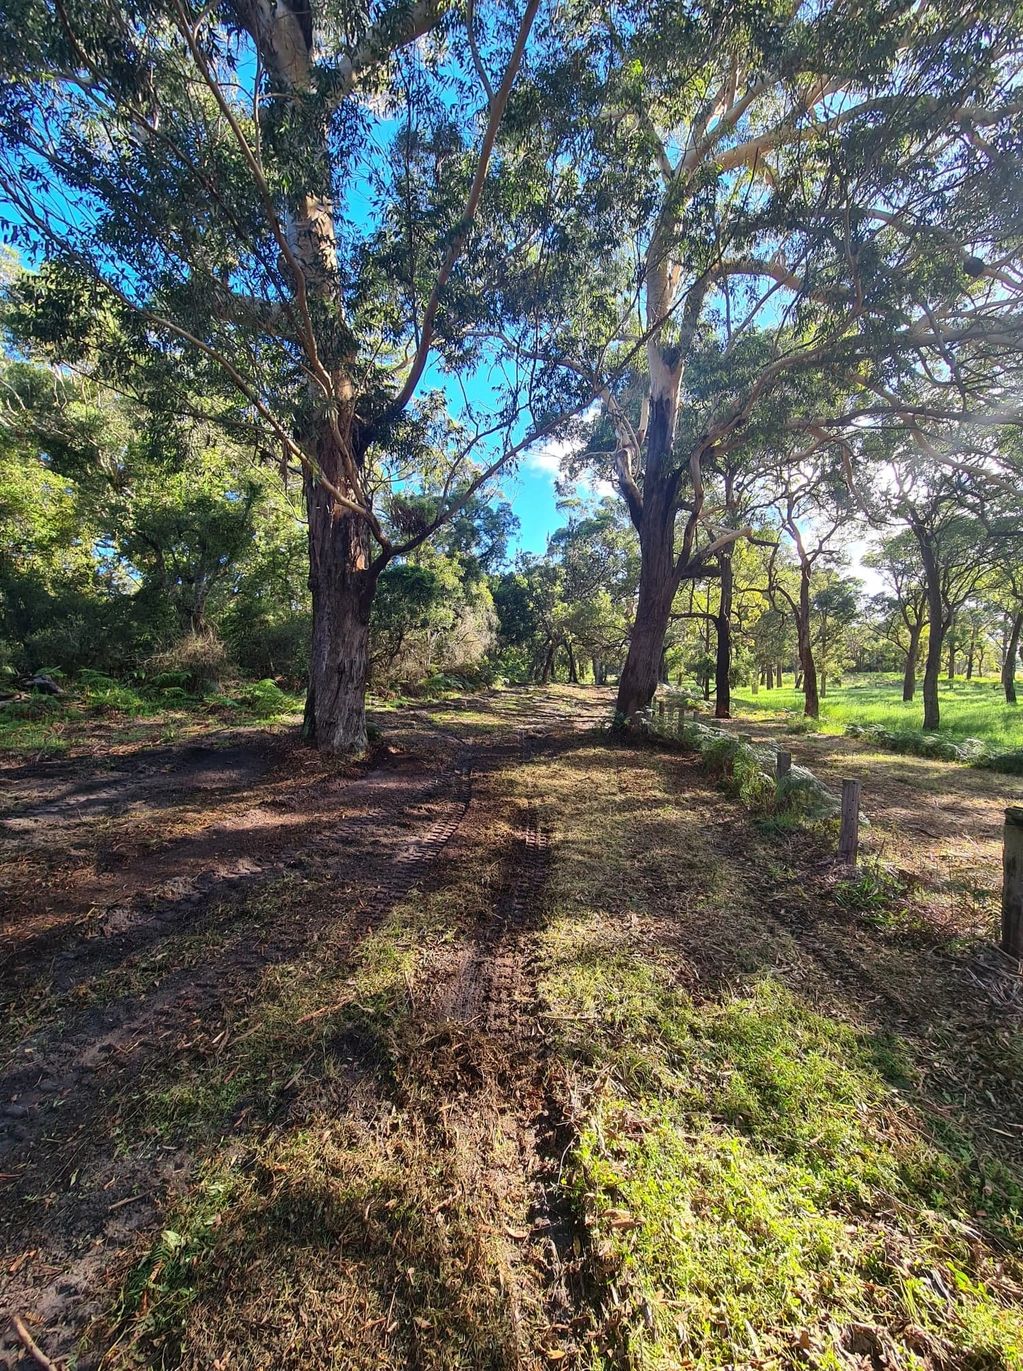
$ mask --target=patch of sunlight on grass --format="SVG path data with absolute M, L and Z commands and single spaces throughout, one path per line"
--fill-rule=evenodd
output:
M 953 688 L 943 681 L 940 689 L 941 733 L 953 740 L 977 738 L 994 748 L 1013 749 L 1023 747 L 1023 709 L 1007 704 L 996 680 L 957 681 Z M 878 725 L 894 731 L 913 731 L 922 727 L 923 705 L 920 688 L 914 701 L 903 702 L 901 680 L 850 676 L 840 685 L 829 685 L 827 697 L 820 702 L 820 723 L 823 731 L 840 732 L 849 724 Z M 803 692 L 787 687 L 752 694 L 747 687 L 733 692 L 733 707 L 740 712 L 768 714 L 790 710 L 798 717 L 803 709 Z
M 697 1005 L 672 985 L 665 971 L 575 916 L 553 925 L 546 936 L 551 970 L 545 985 L 559 1050 L 571 1067 L 593 1082 L 593 1097 L 566 1172 L 566 1182 L 591 1239 L 591 1260 L 606 1296 L 590 1364 L 594 1367 L 674 1368 L 769 1365 L 801 1359 L 816 1367 L 839 1368 L 849 1351 L 875 1351 L 909 1371 L 934 1365 L 1019 1368 L 1023 1341 L 1019 1262 L 1002 1255 L 1023 1241 L 1023 1194 L 1001 1163 L 975 1152 L 965 1136 L 933 1138 L 912 1105 L 912 1070 L 892 1042 L 819 1015 L 769 976 L 734 998 Z

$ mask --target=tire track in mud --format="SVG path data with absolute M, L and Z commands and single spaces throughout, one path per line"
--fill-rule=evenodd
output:
M 550 849 L 549 830 L 541 824 L 536 800 L 529 800 L 527 804 L 511 860 L 513 871 L 510 884 L 502 891 L 496 903 L 494 916 L 464 955 L 463 962 L 449 996 L 447 1011 L 454 1022 L 477 1026 L 487 1033 L 513 1034 L 519 1023 L 525 965 L 531 950 L 530 943 L 547 878 Z
M 448 980 L 432 1001 L 427 1018 L 458 1064 L 443 1111 L 443 1135 L 473 1140 L 480 1192 L 489 1198 L 485 1221 L 502 1256 L 501 1285 L 510 1304 L 521 1366 L 539 1366 L 562 1355 L 561 1343 L 576 1317 L 574 1227 L 559 1182 L 562 1159 L 571 1136 L 546 1029 L 538 987 L 540 952 L 538 939 L 549 911 L 546 898 L 553 858 L 550 817 L 527 774 L 525 797 L 506 799 L 499 793 L 487 795 L 482 807 L 496 817 L 512 805 L 512 835 L 503 854 L 501 879 L 486 921 L 464 940 L 454 962 L 432 968 Z M 522 766 L 572 743 L 572 722 L 560 717 L 561 729 L 518 727 L 516 741 L 490 753 L 490 768 Z M 485 850 L 489 836 L 486 812 L 471 837 L 474 848 Z
M 199 1042 L 201 1058 L 245 987 L 252 988 L 264 971 L 300 953 L 317 925 L 309 921 L 285 931 L 277 929 L 268 945 L 254 948 L 244 935 L 230 939 L 200 971 L 188 967 L 169 974 L 155 993 L 125 998 L 116 1006 L 78 1016 L 78 1022 L 34 1035 L 27 1045 L 31 1060 L 18 1060 L 0 1081 L 0 1153 L 8 1174 L 0 1182 L 7 1214 L 2 1265 L 15 1271 L 5 1295 L 12 1308 L 34 1311 L 48 1330 L 48 1351 L 67 1353 L 90 1314 L 83 1296 L 101 1284 L 107 1266 L 131 1232 L 152 1224 L 162 1202 L 160 1194 L 186 1176 L 190 1161 L 177 1152 L 154 1169 L 154 1158 L 116 1157 L 104 1114 L 146 1076 L 147 1067 L 174 1049 L 186 1064 Z M 333 858 L 319 855 L 328 844 L 323 836 L 312 847 L 321 878 L 348 876 L 366 895 L 358 901 L 347 941 L 349 951 L 428 876 L 460 827 L 473 797 L 473 746 L 465 743 L 445 776 L 413 791 L 410 805 L 390 815 L 377 809 L 344 826 L 345 851 Z M 408 821 L 414 828 L 395 854 L 358 844 L 356 836 L 371 836 L 386 819 Z M 198 1020 L 202 1027 L 193 1042 L 171 1047 Z M 57 1193 L 56 1203 L 37 1205 L 32 1196 Z M 15 1349 L 0 1329 L 0 1356 Z M 118 1203 L 133 1196 L 137 1202 L 121 1214 Z M 30 1248 L 37 1254 L 30 1263 L 21 1259 Z M 337 836 L 329 840 L 336 854 Z
M 244 1024 L 250 994 L 264 971 L 299 954 L 309 937 L 335 920 L 279 915 L 258 945 L 238 927 L 248 897 L 273 874 L 314 870 L 318 883 L 337 881 L 345 927 L 333 953 L 341 962 L 418 886 L 441 885 L 476 798 L 477 780 L 525 758 L 556 733 L 552 719 L 478 740 L 425 722 L 456 749 L 445 770 L 401 794 L 401 777 L 377 789 L 378 801 L 333 831 L 305 837 L 270 868 L 240 881 L 229 897 L 233 906 L 227 941 L 199 969 L 176 967 L 153 990 L 126 996 L 99 1011 L 75 1011 L 68 1022 L 32 1036 L 30 1061 L 21 1058 L 0 1082 L 0 1172 L 7 1214 L 3 1266 L 18 1268 L 7 1295 L 11 1304 L 40 1318 L 49 1355 L 66 1355 L 89 1318 L 93 1298 L 124 1245 L 156 1224 L 168 1193 L 184 1185 L 196 1158 L 180 1148 L 164 1149 L 156 1159 L 130 1141 L 126 1155 L 115 1156 L 110 1124 L 125 1101 L 122 1123 L 136 1114 L 132 1091 L 173 1052 L 175 1078 L 212 1056 L 219 1029 Z M 488 1034 L 515 1063 L 502 1110 L 502 1126 L 516 1142 L 529 1188 L 543 1192 L 542 1116 L 547 1114 L 537 1084 L 546 1069 L 536 1041 L 536 1014 L 523 1026 L 536 997 L 530 968 L 532 923 L 546 882 L 550 841 L 535 800 L 526 804 L 488 935 L 480 948 L 478 995 Z M 175 924 L 156 935 L 185 932 L 195 904 L 188 898 L 175 902 Z M 345 802 L 374 795 L 373 775 L 345 787 Z M 38 1249 L 36 1260 L 17 1266 L 28 1248 Z M 513 1265 L 527 1260 L 524 1250 L 512 1250 Z M 11 1347 L 0 1330 L 0 1360 Z M 395 825 L 409 830 L 394 841 Z M 536 1214 L 547 1212 L 538 1198 Z
M 312 930 L 306 925 L 277 931 L 263 946 L 255 946 L 244 931 L 228 939 L 200 971 L 188 966 L 164 977 L 157 992 L 122 998 L 98 1011 L 86 1011 L 58 1028 L 32 1035 L 20 1048 L 10 1069 L 0 1079 L 0 1122 L 8 1124 L 8 1139 L 0 1138 L 0 1154 L 15 1141 L 21 1156 L 35 1144 L 35 1134 L 51 1125 L 49 1106 L 72 1091 L 86 1095 L 105 1088 L 103 1063 L 119 1059 L 122 1069 L 139 1070 L 181 1022 L 182 1013 L 191 1018 L 200 1012 L 217 1025 L 244 983 L 251 983 L 263 971 L 301 952 Z M 352 874 L 369 888 L 368 898 L 360 899 L 354 921 L 353 938 L 362 937 L 420 882 L 459 828 L 472 799 L 472 766 L 466 749 L 443 783 L 448 793 L 428 804 L 421 795 L 405 814 L 412 822 L 430 820 L 379 870 L 380 855 L 365 852 L 365 865 Z M 386 820 L 377 810 L 345 826 L 346 855 L 339 861 L 319 863 L 320 877 L 329 880 L 348 871 L 360 834 L 370 834 Z M 229 926 L 245 916 L 245 899 L 260 887 L 254 882 L 230 896 Z M 186 919 L 195 908 L 190 901 L 173 903 L 175 914 Z M 319 838 L 312 846 L 314 852 L 328 845 L 336 849 L 337 837 Z

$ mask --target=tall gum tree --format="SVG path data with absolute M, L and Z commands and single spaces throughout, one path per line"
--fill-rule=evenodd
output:
M 977 207 L 999 202 L 1018 176 L 1019 110 L 1016 88 L 1021 44 L 1014 14 L 996 5 L 963 14 L 961 7 L 879 3 L 851 4 L 604 7 L 601 22 L 570 6 L 561 11 L 561 56 L 536 92 L 537 144 L 572 155 L 578 191 L 558 285 L 540 304 L 526 290 L 520 344 L 542 359 L 552 375 L 581 376 L 599 392 L 603 408 L 585 456 L 618 485 L 639 535 L 642 557 L 635 621 L 617 696 L 623 721 L 645 707 L 656 688 L 665 629 L 681 582 L 717 572 L 719 553 L 746 530 L 714 527 L 708 517 L 705 471 L 765 412 L 787 422 L 778 394 L 798 375 L 860 383 L 923 354 L 939 364 L 951 341 L 994 321 L 1018 339 L 1017 296 L 1007 287 L 992 216 Z M 571 89 L 571 122 L 559 119 Z
M 456 426 L 436 396 L 444 369 L 472 364 L 465 329 L 489 317 L 491 275 L 517 249 L 502 227 L 498 132 L 527 51 L 541 0 L 460 8 L 444 0 L 397 0 L 334 7 L 320 0 L 222 0 L 201 7 L 186 0 L 13 0 L 0 47 L 0 180 L 8 238 L 45 264 L 31 307 L 58 355 L 76 359 L 97 310 L 114 323 L 118 346 L 93 348 L 89 364 L 113 373 L 146 360 L 166 392 L 186 377 L 194 392 L 216 394 L 228 422 L 303 476 L 314 625 L 305 732 L 327 754 L 363 749 L 370 607 L 383 566 L 419 545 L 533 436 L 527 422 L 528 382 L 512 360 L 489 410 L 466 401 Z M 426 515 L 418 506 L 399 543 L 389 537 L 378 511 L 385 500 L 399 506 L 425 467 L 436 498 Z

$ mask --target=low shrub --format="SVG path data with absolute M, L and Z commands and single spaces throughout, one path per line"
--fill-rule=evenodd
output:
M 249 712 L 261 718 L 265 718 L 287 711 L 290 707 L 289 697 L 271 679 L 264 679 L 242 687 L 235 694 L 236 701 Z
M 188 634 L 172 647 L 151 657 L 147 665 L 147 671 L 153 679 L 172 677 L 174 683 L 196 695 L 205 695 L 216 691 L 227 666 L 228 656 L 226 646 L 214 632 Z
M 676 733 L 660 735 L 671 737 L 688 749 L 698 752 L 709 771 L 720 779 L 724 788 L 734 795 L 752 812 L 762 814 L 783 813 L 787 820 L 812 823 L 833 819 L 840 811 L 840 803 L 812 772 L 802 767 L 794 766 L 780 785 L 776 780 L 777 753 L 772 745 L 755 745 L 721 729 L 708 726 L 694 718 L 686 722 Z M 644 716 L 645 725 L 654 735 L 659 732 L 652 708 Z
M 849 724 L 845 730 L 847 736 L 868 740 L 887 751 L 930 759 L 961 763 L 984 769 L 1013 774 L 1023 774 L 1023 749 L 1009 750 L 995 749 L 981 739 L 969 738 L 954 740 L 946 735 L 909 729 L 895 730 L 876 724 Z

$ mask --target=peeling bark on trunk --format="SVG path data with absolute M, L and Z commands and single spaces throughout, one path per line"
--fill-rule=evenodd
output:
M 641 563 L 636 615 L 625 663 L 620 677 L 616 709 L 621 720 L 628 722 L 647 707 L 653 698 L 659 679 L 662 650 L 678 581 L 674 561 L 673 512 L 664 483 L 660 487 L 644 492 L 644 505 L 640 531 Z M 647 441 L 652 445 L 656 436 L 652 431 Z
M 805 563 L 801 570 L 800 583 L 799 604 L 796 616 L 799 658 L 802 670 L 804 695 L 804 717 L 815 719 L 819 718 L 819 705 L 817 671 L 812 646 L 810 624 L 810 569 Z
M 372 568 L 369 532 L 365 521 L 356 515 L 336 512 L 332 496 L 308 474 L 305 481 L 313 620 L 308 691 L 303 732 L 305 739 L 326 755 L 361 754 L 367 747 L 365 700 L 369 663 L 369 619 L 377 576 Z M 326 472 L 328 458 L 325 452 L 320 459 Z

